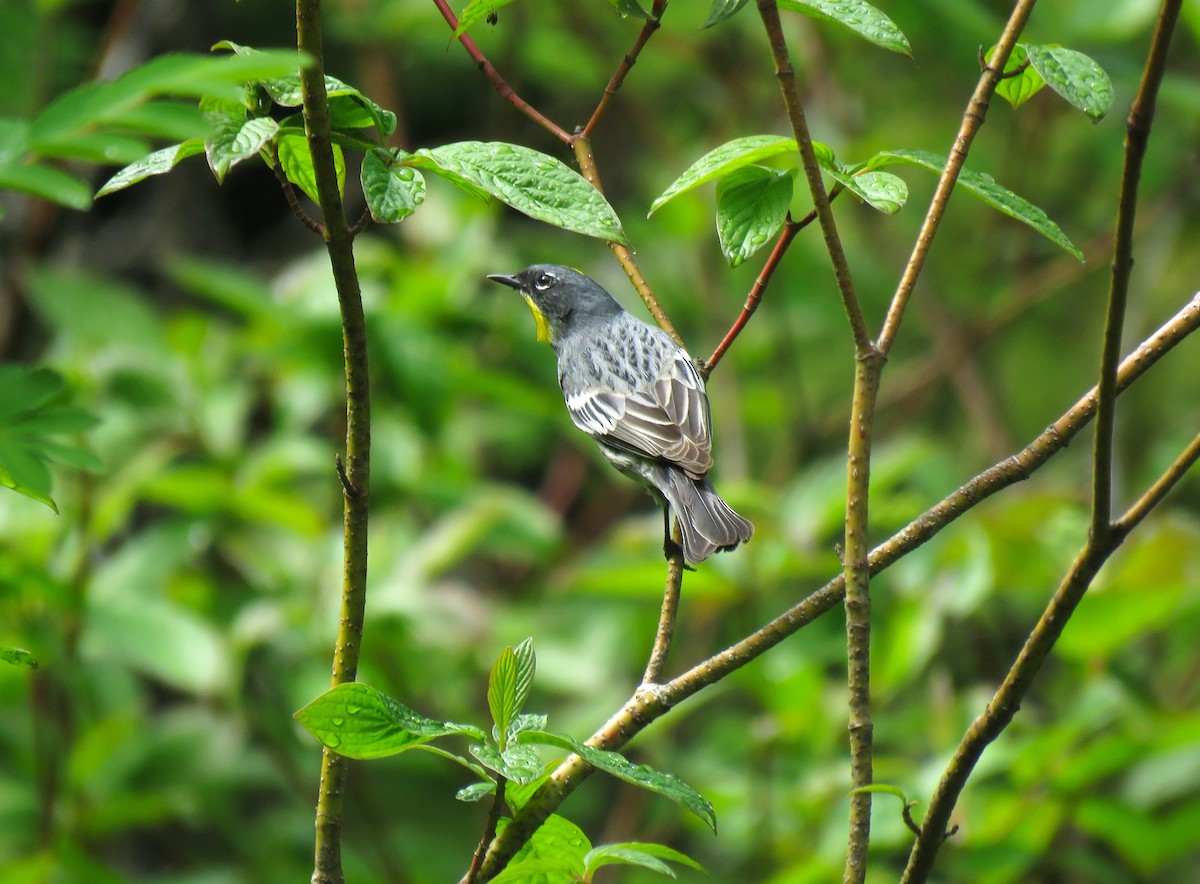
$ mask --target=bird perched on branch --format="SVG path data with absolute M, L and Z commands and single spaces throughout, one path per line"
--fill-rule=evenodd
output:
M 539 341 L 549 342 L 557 356 L 558 375 L 570 417 L 576 426 L 594 438 L 605 457 L 622 472 L 644 483 L 664 507 L 665 532 L 664 551 L 669 558 L 677 548 L 669 533 L 671 513 L 681 528 L 682 552 L 687 563 L 695 565 L 717 551 L 731 550 L 752 537 L 753 525 L 730 508 L 715 491 L 707 476 L 712 465 L 709 403 L 699 371 L 687 353 L 665 332 L 632 316 L 597 282 L 571 268 L 540 263 L 513 275 L 494 274 L 487 277 L 521 292 L 533 312 Z

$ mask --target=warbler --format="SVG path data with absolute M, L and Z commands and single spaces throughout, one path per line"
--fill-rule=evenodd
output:
M 632 316 L 598 283 L 574 269 L 552 264 L 535 264 L 514 275 L 494 274 L 487 278 L 521 292 L 533 313 L 539 341 L 548 342 L 556 354 L 559 380 L 572 422 L 596 441 L 601 451 L 617 469 L 645 484 L 664 508 L 664 552 L 669 559 L 678 548 L 670 535 L 670 515 L 674 515 L 680 525 L 684 560 L 693 566 L 717 551 L 731 550 L 752 537 L 753 524 L 732 510 L 715 491 L 707 475 L 713 465 L 710 409 L 703 380 L 692 358 L 665 332 Z

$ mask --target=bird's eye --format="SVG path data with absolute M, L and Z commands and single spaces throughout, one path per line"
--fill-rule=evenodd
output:
M 551 273 L 542 273 L 534 280 L 534 287 L 540 291 L 544 291 L 548 289 L 557 281 L 557 277 Z

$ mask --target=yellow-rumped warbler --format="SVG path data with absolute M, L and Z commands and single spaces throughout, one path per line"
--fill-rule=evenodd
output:
M 663 505 L 667 528 L 672 511 L 681 527 L 683 556 L 689 564 L 698 563 L 717 551 L 730 550 L 751 538 L 754 526 L 731 509 L 714 490 L 706 474 L 712 468 L 710 411 L 702 379 L 690 356 L 663 331 L 633 317 L 598 283 L 577 271 L 558 265 L 538 264 L 513 275 L 491 274 L 487 278 L 520 291 L 533 312 L 539 341 L 549 341 L 557 356 L 558 376 L 573 424 L 594 438 L 607 459 L 622 472 L 648 485 Z M 673 546 L 668 529 L 663 549 L 669 556 Z

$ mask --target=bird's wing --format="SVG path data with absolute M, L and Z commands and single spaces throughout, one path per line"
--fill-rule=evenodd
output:
M 711 446 L 711 423 L 708 402 L 699 372 L 684 352 L 679 350 L 666 362 L 659 377 L 650 385 L 625 392 L 596 388 L 576 391 L 566 397 L 567 407 L 575 426 L 609 444 L 638 454 L 665 460 L 677 465 L 696 478 L 704 474 L 712 467 Z

